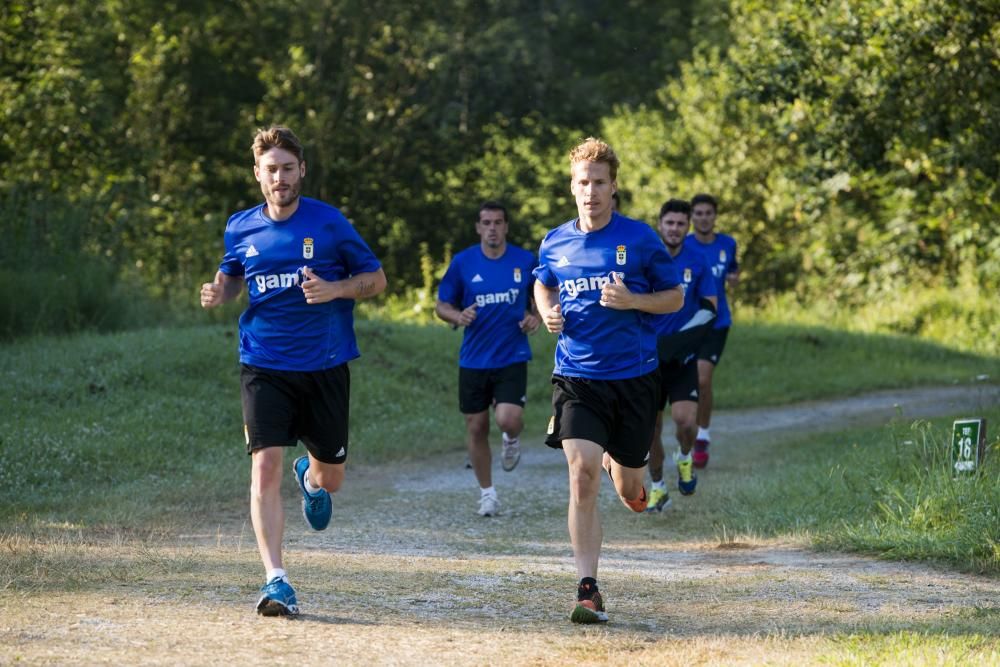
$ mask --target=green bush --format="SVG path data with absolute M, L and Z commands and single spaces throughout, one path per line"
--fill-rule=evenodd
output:
M 141 289 L 119 280 L 115 267 L 87 257 L 79 257 L 71 262 L 44 262 L 41 268 L 23 269 L 14 268 L 0 269 L 0 284 L 4 284 L 5 298 L 0 304 L 0 340 L 44 334 L 66 334 L 85 330 L 110 331 L 147 325 L 164 320 L 164 315 Z

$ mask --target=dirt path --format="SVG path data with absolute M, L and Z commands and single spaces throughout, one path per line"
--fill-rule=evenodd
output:
M 601 496 L 606 538 L 600 573 L 613 621 L 606 626 L 582 628 L 568 623 L 567 612 L 575 581 L 565 524 L 566 476 L 562 454 L 531 442 L 514 474 L 494 473 L 505 512 L 488 520 L 473 514 L 478 493 L 460 452 L 431 462 L 352 470 L 347 487 L 336 497 L 334 524 L 324 533 L 307 532 L 294 502 L 288 502 L 287 562 L 304 611 L 298 620 L 256 618 L 250 609 L 261 575 L 251 530 L 243 518 L 167 539 L 82 542 L 69 537 L 61 544 L 16 544 L 0 557 L 34 558 L 40 584 L 23 583 L 0 592 L 0 664 L 567 664 L 703 664 L 742 663 L 795 664 L 863 657 L 845 636 L 866 631 L 890 637 L 903 630 L 926 634 L 933 662 L 1000 662 L 1000 580 L 848 555 L 812 553 L 801 544 L 754 539 L 744 535 L 706 538 L 697 498 L 722 493 L 751 457 L 760 456 L 776 437 L 907 417 L 943 415 L 1000 403 L 1000 386 L 978 386 L 895 392 L 760 411 L 719 413 L 713 426 L 713 460 L 693 498 L 675 498 L 675 509 L 653 517 L 626 513 L 606 485 Z M 966 618 L 971 632 L 986 634 L 984 654 L 949 653 L 949 639 L 961 633 Z

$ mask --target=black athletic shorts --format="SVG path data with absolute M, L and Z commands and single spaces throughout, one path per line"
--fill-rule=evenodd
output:
M 729 327 L 714 329 L 706 335 L 698 349 L 698 360 L 706 360 L 717 365 L 721 357 L 726 344 L 727 337 L 729 332 Z
M 485 411 L 494 403 L 508 403 L 524 407 L 526 400 L 527 374 L 527 361 L 495 369 L 479 369 L 459 368 L 459 407 L 462 414 L 475 414 Z
M 346 362 L 331 369 L 304 372 L 268 369 L 241 364 L 242 401 L 247 452 L 272 446 L 295 446 L 300 439 L 311 455 L 323 463 L 343 463 L 347 458 L 350 384 L 350 373 Z
M 616 462 L 625 467 L 640 468 L 647 464 L 656 420 L 659 375 L 657 370 L 638 377 L 618 380 L 601 380 L 553 375 L 553 415 L 550 421 L 546 443 L 549 447 L 562 448 L 563 439 L 585 439 L 596 443 L 604 448 Z
M 659 394 L 658 407 L 660 411 L 664 410 L 668 402 L 672 404 L 682 401 L 698 401 L 698 392 L 699 382 L 697 366 L 697 360 L 692 356 L 686 364 L 676 360 L 665 362 L 661 359 L 659 370 Z

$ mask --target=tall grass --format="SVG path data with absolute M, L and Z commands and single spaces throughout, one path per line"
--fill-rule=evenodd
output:
M 822 326 L 853 332 L 913 336 L 947 345 L 952 348 L 985 355 L 1000 356 L 1000 304 L 994 292 L 986 289 L 969 276 L 960 276 L 956 286 L 912 286 L 901 289 L 884 298 L 874 298 L 862 304 L 847 304 L 835 299 L 812 298 L 804 302 L 796 295 L 791 293 L 774 296 L 767 305 L 759 308 L 745 308 L 738 313 L 739 321 L 762 322 Z
M 823 548 L 857 551 L 894 559 L 939 561 L 973 571 L 1000 574 L 1000 437 L 993 436 L 979 474 L 956 477 L 951 467 L 951 419 L 939 419 L 930 421 L 896 422 L 882 429 L 858 429 L 773 443 L 716 509 L 721 531 L 748 530 L 764 535 L 800 534 Z M 975 413 L 995 425 L 1000 417 L 999 406 L 978 407 Z

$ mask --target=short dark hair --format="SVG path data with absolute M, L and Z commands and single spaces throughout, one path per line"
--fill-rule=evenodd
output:
M 504 220 L 505 222 L 509 222 L 509 216 L 506 207 L 498 201 L 492 200 L 487 200 L 482 203 L 479 208 L 479 213 L 485 210 L 499 210 L 503 212 Z
M 694 196 L 691 201 L 691 208 L 698 204 L 707 204 L 711 205 L 714 211 L 718 212 L 718 205 L 716 200 L 712 195 L 704 193 L 699 193 Z
M 687 201 L 679 199 L 670 199 L 661 206 L 658 220 L 668 213 L 681 213 L 690 218 L 692 206 Z
M 300 164 L 304 161 L 304 153 L 301 142 L 291 129 L 283 126 L 273 126 L 266 129 L 258 129 L 252 145 L 252 149 L 256 162 L 259 157 L 272 148 L 280 148 L 288 151 L 294 155 Z

